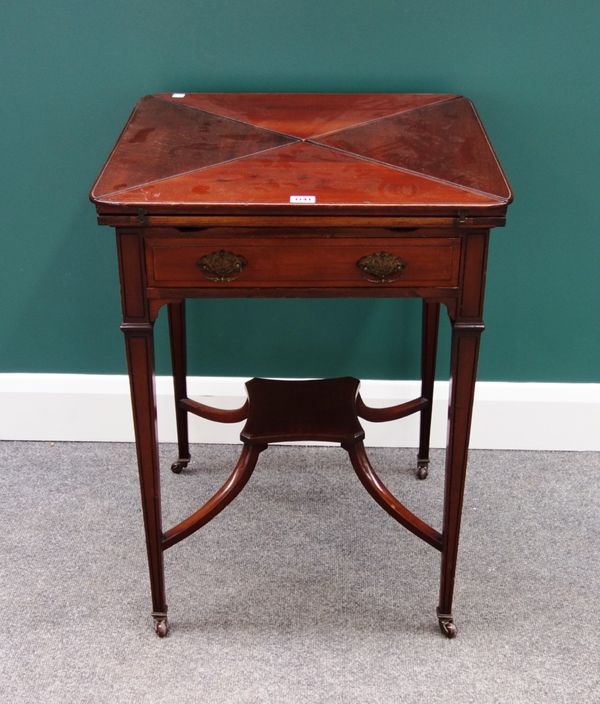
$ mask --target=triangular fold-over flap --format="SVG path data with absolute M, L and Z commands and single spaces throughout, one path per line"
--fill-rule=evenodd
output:
M 484 195 L 433 179 L 352 156 L 335 150 L 305 142 L 299 142 L 252 155 L 235 161 L 210 167 L 118 193 L 102 201 L 152 208 L 153 204 L 165 206 L 176 203 L 179 207 L 223 204 L 228 205 L 290 205 L 292 196 L 311 196 L 315 205 L 388 206 L 424 206 L 449 205 L 453 208 L 496 205 L 496 201 Z
M 250 93 L 238 94 L 221 93 L 204 94 L 158 94 L 162 99 L 200 109 L 288 135 L 303 139 L 360 124 L 385 116 L 450 99 L 455 96 L 443 94 L 320 94 L 303 93 L 259 94 Z
M 223 117 L 163 100 L 149 95 L 139 102 L 94 188 L 93 196 L 97 197 L 219 163 L 228 161 L 294 141 L 291 138 Z
M 500 200 L 510 198 L 510 190 L 508 185 L 479 120 L 470 102 L 463 98 L 457 98 L 381 119 L 369 124 L 339 131 L 316 139 L 318 143 L 356 154 L 383 163 L 413 171 L 494 196 Z

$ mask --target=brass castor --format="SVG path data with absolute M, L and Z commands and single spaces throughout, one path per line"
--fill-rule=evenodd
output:
M 153 613 L 152 615 L 154 619 L 154 629 L 156 634 L 161 638 L 163 638 L 167 636 L 169 629 L 169 625 L 166 613 Z
M 423 480 L 428 477 L 429 469 L 429 459 L 418 459 L 417 464 L 417 468 L 416 475 L 418 479 Z
M 438 619 L 439 625 L 441 631 L 447 638 L 451 639 L 456 637 L 457 633 L 457 628 L 453 621 L 452 615 L 438 615 Z
M 176 474 L 180 474 L 185 467 L 189 464 L 190 460 L 189 458 L 180 458 L 174 462 L 171 466 L 171 471 Z

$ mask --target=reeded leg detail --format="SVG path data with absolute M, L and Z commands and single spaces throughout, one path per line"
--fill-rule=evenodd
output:
M 169 631 L 169 625 L 167 616 L 167 612 L 152 612 L 152 616 L 154 620 L 154 629 L 156 634 L 161 638 L 166 637 Z

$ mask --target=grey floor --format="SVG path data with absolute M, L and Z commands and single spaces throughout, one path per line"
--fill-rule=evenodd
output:
M 471 452 L 454 609 L 460 635 L 451 642 L 440 636 L 434 616 L 440 555 L 393 522 L 363 490 L 339 448 L 275 447 L 264 453 L 247 488 L 224 513 L 189 539 L 166 552 L 167 588 L 172 628 L 169 638 L 160 641 L 151 630 L 148 580 L 133 446 L 126 444 L 0 442 L 0 488 L 2 500 L 0 611 L 4 620 L 0 642 L 0 700 L 10 704 L 23 702 L 248 703 L 385 703 L 600 702 L 599 517 L 600 456 L 593 453 Z M 163 499 L 167 527 L 197 508 L 227 477 L 238 450 L 227 446 L 194 447 L 192 468 L 178 477 L 167 470 L 175 449 L 164 445 Z M 371 450 L 372 461 L 390 488 L 420 515 L 438 528 L 442 497 L 442 453 L 436 452 L 431 477 L 423 483 L 413 479 L 414 450 Z

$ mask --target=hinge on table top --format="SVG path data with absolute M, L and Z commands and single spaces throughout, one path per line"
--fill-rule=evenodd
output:
M 147 217 L 147 212 L 143 209 L 138 207 L 137 212 L 137 220 L 138 224 L 143 225 L 145 225 L 147 221 L 146 219 Z
M 466 224 L 467 220 L 467 217 L 464 212 L 459 211 L 458 216 L 458 223 L 459 225 L 463 225 Z

